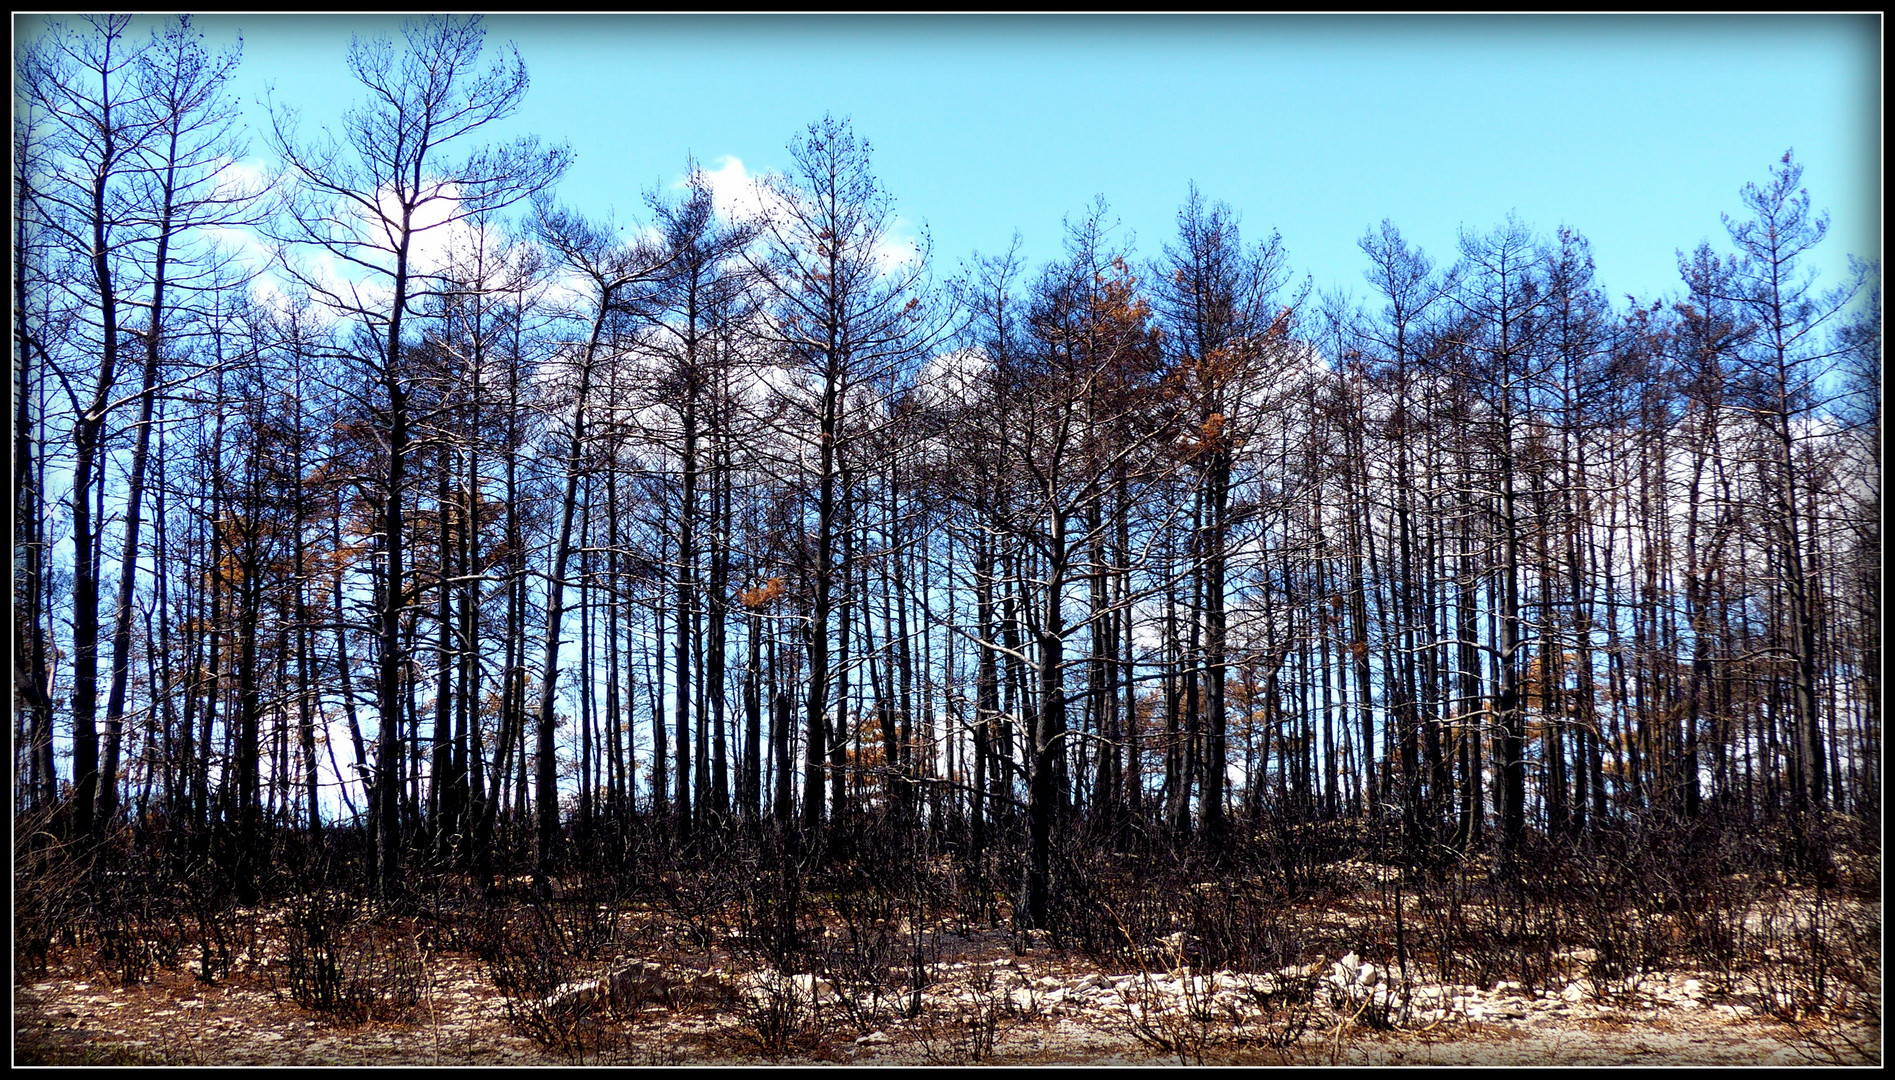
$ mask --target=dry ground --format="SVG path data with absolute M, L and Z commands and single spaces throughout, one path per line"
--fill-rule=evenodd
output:
M 944 934 L 934 942 L 937 977 L 933 986 L 849 1007 L 827 984 L 774 977 L 726 954 L 662 947 L 645 950 L 663 973 L 632 1002 L 613 1000 L 575 1032 L 575 1051 L 553 1052 L 518 1032 L 480 959 L 412 942 L 412 955 L 422 959 L 418 1001 L 359 1024 L 340 1023 L 296 1005 L 285 988 L 281 918 L 264 917 L 254 945 L 217 984 L 199 983 L 189 962 L 126 987 L 103 969 L 90 947 L 54 947 L 45 974 L 16 973 L 13 1016 L 15 1064 L 282 1065 L 436 1065 L 837 1063 L 1150 1064 L 1660 1064 L 1673 1065 L 1880 1064 L 1880 1027 L 1866 1020 L 1806 1020 L 1794 1026 L 1754 1012 L 1742 990 L 1697 973 L 1650 974 L 1631 992 L 1603 1001 L 1579 985 L 1529 994 L 1506 982 L 1487 990 L 1409 982 L 1395 1009 L 1387 991 L 1402 984 L 1397 972 L 1378 975 L 1381 997 L 1355 987 L 1355 956 L 1312 964 L 1302 972 L 1314 995 L 1270 997 L 1270 978 L 1212 973 L 1189 984 L 1189 971 L 1131 975 L 1043 949 L 1018 956 L 1002 933 Z M 768 986 L 788 1013 L 772 1028 Z

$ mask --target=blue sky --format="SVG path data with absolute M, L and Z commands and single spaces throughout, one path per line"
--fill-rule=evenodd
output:
M 875 148 L 875 167 L 903 219 L 930 229 L 936 272 L 949 275 L 975 250 L 997 254 L 1017 229 L 1032 264 L 1058 254 L 1064 217 L 1080 215 L 1102 194 L 1141 257 L 1159 255 L 1190 182 L 1241 212 L 1248 237 L 1281 230 L 1294 268 L 1321 288 L 1365 289 L 1357 237 L 1387 216 L 1440 262 L 1452 261 L 1458 229 L 1493 227 L 1511 210 L 1543 234 L 1570 224 L 1592 240 L 1602 283 L 1616 295 L 1675 293 L 1675 253 L 1707 238 L 1724 247 L 1720 212 L 1740 213 L 1739 191 L 1793 146 L 1815 203 L 1833 217 L 1817 266 L 1831 285 L 1847 277 L 1846 255 L 1880 255 L 1880 24 L 1877 16 L 1711 17 L 645 17 L 509 15 L 488 18 L 490 42 L 515 41 L 533 78 L 525 109 L 496 136 L 532 131 L 576 150 L 559 198 L 589 213 L 644 220 L 643 191 L 677 181 L 688 153 L 710 168 L 733 155 L 752 173 L 788 166 L 787 141 L 826 111 L 848 116 Z M 243 31 L 245 55 L 236 90 L 253 111 L 269 85 L 314 128 L 361 98 L 342 62 L 352 33 L 397 35 L 398 16 L 210 15 L 197 21 L 217 41 Z

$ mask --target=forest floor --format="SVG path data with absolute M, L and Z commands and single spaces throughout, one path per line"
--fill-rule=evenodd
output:
M 407 942 L 409 992 L 362 1022 L 343 1022 L 297 1005 L 288 989 L 283 911 L 264 910 L 226 977 L 207 984 L 196 979 L 192 959 L 123 986 L 91 946 L 53 946 L 43 973 L 15 971 L 13 1012 L 15 1064 L 229 1065 L 858 1064 L 1449 1064 L 1880 1065 L 1879 1009 L 1787 1022 L 1768 1014 L 1768 988 L 1747 978 L 1692 971 L 1650 972 L 1600 988 L 1586 978 L 1553 976 L 1542 987 L 1443 985 L 1361 961 L 1352 953 L 1266 974 L 1115 971 L 1045 947 L 1020 952 L 1007 933 L 944 925 L 928 936 L 930 985 L 855 993 L 814 975 L 782 976 L 721 951 L 690 949 L 672 935 L 647 936 L 545 998 L 502 995 L 481 959 L 416 937 Z M 560 1039 L 533 1040 L 515 1020 L 563 1018 Z

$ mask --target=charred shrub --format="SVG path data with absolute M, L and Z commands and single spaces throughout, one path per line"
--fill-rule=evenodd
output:
M 697 949 L 708 950 L 716 944 L 727 926 L 744 893 L 743 879 L 755 875 L 749 858 L 734 845 L 708 840 L 690 853 L 685 865 L 675 872 L 658 875 L 653 883 L 663 909 L 671 921 Z
M 99 946 L 99 961 L 121 983 L 129 986 L 144 982 L 159 968 L 171 969 L 179 965 L 187 935 L 178 905 L 166 890 L 147 893 L 120 894 L 100 903 L 95 915 Z
M 823 1048 L 829 1034 L 829 1013 L 819 998 L 820 989 L 828 989 L 821 981 L 811 976 L 785 976 L 766 970 L 739 997 L 736 1005 L 737 1029 L 746 1042 L 772 1062 L 792 1053 L 814 1054 Z
M 71 936 L 84 908 L 84 869 L 71 848 L 56 839 L 50 810 L 21 815 L 16 819 L 15 840 L 14 949 L 18 968 L 38 974 L 46 973 L 49 951 L 60 934 Z
M 213 865 L 206 861 L 191 865 L 183 880 L 183 897 L 193 930 L 196 960 L 195 975 L 199 982 L 212 984 L 228 976 L 234 962 L 242 929 L 243 917 L 235 906 L 225 878 Z
M 978 964 L 972 966 L 954 1006 L 945 1016 L 932 1013 L 922 1017 L 914 1030 L 925 1059 L 931 1064 L 983 1063 L 991 1058 L 1003 1034 L 1021 1020 L 1020 1011 L 1007 987 L 1003 986 L 992 965 Z
M 492 983 L 501 995 L 508 1018 L 514 1029 L 548 1049 L 563 1053 L 583 1053 L 588 1047 L 588 1034 L 596 1034 L 598 1014 L 607 1003 L 608 996 L 597 984 L 584 985 L 571 981 L 577 971 L 558 923 L 545 905 L 534 905 L 516 913 L 500 909 L 490 912 L 479 941 L 481 958 Z
M 746 876 L 736 897 L 735 910 L 737 941 L 744 950 L 761 958 L 771 967 L 780 971 L 802 970 L 810 944 L 807 929 L 801 925 L 808 907 L 804 894 L 804 870 L 793 852 L 765 847 L 759 873 Z
M 369 1002 L 361 997 L 362 986 L 351 985 L 345 969 L 347 965 L 348 927 L 357 915 L 353 901 L 337 895 L 318 894 L 291 904 L 285 919 L 285 977 L 290 998 L 309 1010 L 360 1023 L 367 1018 Z
M 324 891 L 292 900 L 285 916 L 285 979 L 290 997 L 303 1007 L 343 1023 L 361 1023 L 371 1019 L 398 1019 L 408 1014 L 420 1001 L 424 977 L 421 957 L 413 936 L 363 917 L 358 901 L 336 891 Z

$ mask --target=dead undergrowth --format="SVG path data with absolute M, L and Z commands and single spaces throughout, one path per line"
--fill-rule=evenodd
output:
M 16 883 L 15 1061 L 68 1064 L 459 1064 L 879 1061 L 920 1063 L 1173 1061 L 1180 1063 L 1531 1062 L 1880 1063 L 1879 851 L 1859 847 L 1803 873 L 1709 835 L 1682 847 L 1627 833 L 1522 860 L 1510 874 L 1480 855 L 1395 863 L 1339 826 L 1234 847 L 1215 859 L 1066 847 L 1049 926 L 1019 927 L 1000 873 L 1012 852 L 990 849 L 976 865 L 961 852 L 921 849 L 881 822 L 821 850 L 737 830 L 695 849 L 634 836 L 609 857 L 579 858 L 542 893 L 523 875 L 481 884 L 462 872 L 419 873 L 400 895 L 376 896 L 346 858 L 308 859 L 256 905 L 236 904 L 211 861 L 105 859 L 41 853 Z M 88 873 L 104 888 L 76 889 L 67 878 Z

